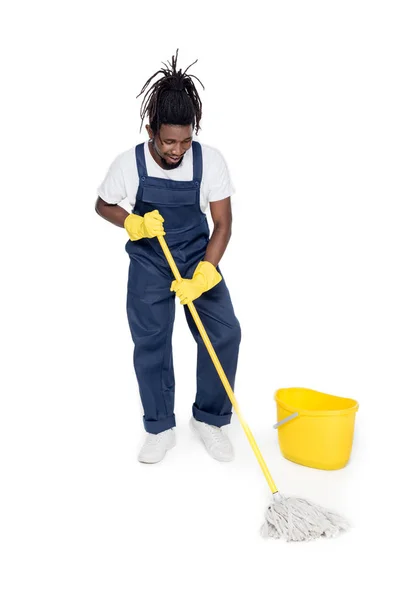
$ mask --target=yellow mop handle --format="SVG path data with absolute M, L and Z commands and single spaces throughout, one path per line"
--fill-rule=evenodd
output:
M 272 493 L 276 493 L 278 490 L 276 486 L 250 429 L 242 416 L 237 402 L 232 389 L 202 323 L 193 302 L 189 302 L 187 305 L 208 351 L 222 383 L 233 406 L 241 424 L 267 481 Z M 163 236 L 157 236 L 164 253 L 175 278 L 178 282 L 182 279 L 178 269 L 165 240 Z

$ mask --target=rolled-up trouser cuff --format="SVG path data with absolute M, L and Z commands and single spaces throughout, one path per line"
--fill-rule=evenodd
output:
M 230 424 L 232 415 L 232 413 L 225 415 L 217 415 L 199 410 L 194 404 L 192 410 L 194 418 L 199 421 L 212 425 L 219 427 Z
M 164 419 L 156 420 L 146 420 L 143 416 L 143 421 L 146 432 L 156 434 L 161 433 L 161 432 L 176 426 L 175 416 L 173 415 Z

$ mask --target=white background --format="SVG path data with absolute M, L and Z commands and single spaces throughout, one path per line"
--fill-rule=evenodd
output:
M 399 399 L 399 216 L 399 21 L 396 2 L 319 1 L 235 2 L 129 2 L 6 2 L 1 13 L 2 94 L 1 125 L 2 388 L 1 397 L 1 595 L 3 599 L 213 599 L 223 597 L 334 599 L 369 593 L 394 597 L 397 580 L 392 543 L 398 539 L 397 476 Z M 239 403 L 282 493 L 304 496 L 345 514 L 355 527 L 341 538 L 297 545 L 261 539 L 258 531 L 270 498 L 267 485 L 235 416 L 228 431 L 236 450 L 236 461 L 226 464 L 214 462 L 187 429 L 195 390 L 195 346 L 178 303 L 174 342 L 178 446 L 159 465 L 139 465 L 136 456 L 144 437 L 141 408 L 132 363 L 132 345 L 125 310 L 128 261 L 125 232 L 95 214 L 96 191 L 115 155 L 146 139 L 144 127 L 139 134 L 140 91 L 144 83 L 179 49 L 180 69 L 199 59 L 189 72 L 200 78 L 204 114 L 199 140 L 217 147 L 226 158 L 237 192 L 233 199 L 233 236 L 221 264 L 243 332 L 236 390 Z M 343 471 L 323 472 L 294 465 L 281 457 L 274 429 L 276 388 L 306 387 L 359 400 L 352 460 Z

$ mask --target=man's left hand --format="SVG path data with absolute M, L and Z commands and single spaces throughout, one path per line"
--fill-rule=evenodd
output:
M 213 265 L 206 261 L 201 261 L 197 267 L 191 279 L 183 279 L 179 282 L 176 280 L 173 281 L 171 286 L 170 291 L 175 292 L 181 301 L 180 304 L 185 305 L 193 301 L 204 293 L 216 285 L 222 280 L 221 276 Z

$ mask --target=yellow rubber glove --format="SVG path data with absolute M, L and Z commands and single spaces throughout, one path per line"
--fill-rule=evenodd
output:
M 124 226 L 132 242 L 145 238 L 152 238 L 161 235 L 165 235 L 165 233 L 163 225 L 164 219 L 161 215 L 158 210 L 145 213 L 144 217 L 134 214 L 129 214 L 124 221 Z
M 179 282 L 176 280 L 173 281 L 171 286 L 170 291 L 176 292 L 176 294 L 181 300 L 180 304 L 184 305 L 194 300 L 199 297 L 205 292 L 209 290 L 220 282 L 222 278 L 212 263 L 205 261 L 201 261 L 198 265 L 191 279 L 183 279 Z

